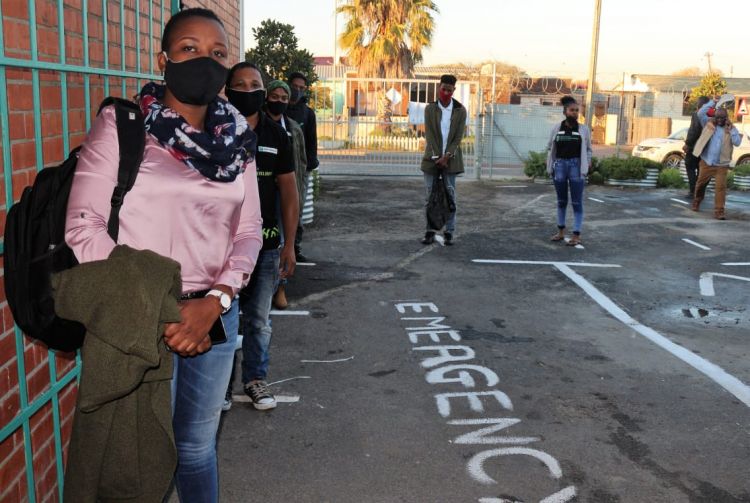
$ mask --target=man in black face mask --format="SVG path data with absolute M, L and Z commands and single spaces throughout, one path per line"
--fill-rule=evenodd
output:
M 230 70 L 225 91 L 227 98 L 245 117 L 257 136 L 257 153 L 255 157 L 263 228 L 263 246 L 248 286 L 240 292 L 240 308 L 243 314 L 240 332 L 243 336 L 242 380 L 245 393 L 250 397 L 255 408 L 259 410 L 268 410 L 276 407 L 276 400 L 268 388 L 266 380 L 269 363 L 269 350 L 272 332 L 269 317 L 273 295 L 279 281 L 292 275 L 296 265 L 296 261 L 293 247 L 299 214 L 298 200 L 291 146 L 285 130 L 261 111 L 266 94 L 259 68 L 249 63 L 243 62 L 236 65 Z M 281 248 L 281 232 L 277 216 L 277 194 L 280 195 L 281 217 L 283 223 L 285 243 Z M 231 381 L 224 408 L 231 408 Z
M 287 84 L 279 80 L 274 80 L 267 85 L 266 109 L 268 116 L 285 130 L 291 142 L 299 200 L 300 216 L 297 231 L 297 239 L 301 235 L 302 229 L 301 219 L 307 185 L 307 176 L 306 169 L 307 163 L 303 131 L 299 125 L 286 114 L 288 107 L 291 92 Z M 273 305 L 278 309 L 285 309 L 288 305 L 285 292 L 287 280 L 283 279 L 273 299 Z M 298 241 L 295 245 L 295 251 L 297 251 Z
M 306 94 L 308 87 L 308 82 L 306 76 L 299 72 L 294 72 L 289 75 L 288 82 L 291 94 L 287 111 L 288 116 L 300 125 L 304 134 L 305 146 L 305 150 L 307 161 L 307 171 L 308 173 L 319 166 L 319 162 L 317 156 L 317 129 L 315 112 L 307 105 L 307 99 Z M 300 253 L 300 245 L 303 230 L 300 226 L 297 235 L 298 242 L 294 245 L 297 256 L 297 260 L 304 263 L 308 260 Z M 303 196 L 303 200 L 307 197 Z

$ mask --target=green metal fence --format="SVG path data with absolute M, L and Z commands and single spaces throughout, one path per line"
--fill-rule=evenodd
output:
M 66 14 L 71 10 L 71 5 L 64 0 L 56 0 L 58 28 L 59 61 L 51 61 L 40 58 L 38 46 L 36 0 L 27 0 L 30 41 L 28 57 L 7 56 L 2 22 L 0 22 L 0 123 L 6 210 L 13 204 L 13 175 L 11 150 L 10 117 L 7 74 L 9 69 L 30 70 L 33 103 L 34 135 L 37 171 L 43 169 L 42 109 L 40 87 L 40 72 L 59 74 L 61 106 L 61 121 L 63 150 L 66 154 L 71 148 L 69 136 L 69 81 L 82 77 L 83 85 L 86 131 L 90 126 L 92 107 L 99 103 L 91 103 L 92 77 L 100 77 L 103 82 L 103 95 L 118 94 L 128 97 L 128 92 L 138 90 L 143 82 L 162 78 L 154 73 L 154 54 L 158 49 L 155 45 L 162 32 L 154 33 L 155 17 L 162 30 L 166 17 L 180 9 L 180 0 L 82 0 L 80 9 L 83 52 L 82 61 L 71 63 L 65 53 L 69 40 L 65 27 Z M 51 403 L 59 501 L 62 501 L 63 475 L 63 451 L 59 402 L 59 392 L 80 375 L 80 355 L 76 356 L 75 367 L 59 377 L 54 351 L 50 351 L 48 357 L 50 385 L 46 391 L 30 401 L 27 383 L 24 356 L 25 343 L 22 332 L 15 326 L 15 341 L 20 399 L 20 412 L 0 430 L 0 443 L 22 428 L 29 502 L 37 502 L 31 437 L 30 418 L 47 404 Z M 89 53 L 90 46 L 89 23 L 93 17 L 100 20 L 102 28 L 100 41 L 103 45 L 103 65 L 93 65 Z M 113 43 L 109 39 L 109 28 L 119 27 L 119 65 L 111 66 L 109 56 Z M 135 32 L 135 48 L 136 60 L 134 68 L 128 68 L 126 54 L 126 31 Z M 94 1 L 100 4 L 101 12 L 95 15 L 90 14 L 90 6 Z M 110 89 L 110 79 L 120 80 L 119 89 Z M 126 19 L 132 12 L 135 26 L 126 26 Z M 147 35 L 147 47 L 141 47 L 142 35 Z M 140 32 L 147 19 L 148 31 Z M 4 12 L 5 2 L 0 1 L 0 12 Z M 53 164 L 63 159 L 48 159 Z M 119 8 L 119 18 L 113 8 Z M 118 19 L 117 23 L 110 22 L 112 18 Z

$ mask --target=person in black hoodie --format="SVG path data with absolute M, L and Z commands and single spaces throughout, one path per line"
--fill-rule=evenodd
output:
M 700 158 L 693 155 L 693 150 L 697 141 L 703 130 L 697 111 L 701 109 L 710 99 L 705 96 L 698 97 L 696 112 L 692 114 L 691 123 L 688 131 L 683 149 L 685 153 L 685 165 L 689 183 L 690 192 L 686 197 L 691 200 L 694 196 L 696 183 L 698 176 Z
M 317 156 L 317 128 L 315 112 L 307 105 L 308 99 L 306 95 L 308 87 L 308 81 L 306 76 L 299 72 L 292 72 L 288 78 L 288 82 L 291 92 L 289 103 L 286 113 L 289 117 L 299 124 L 304 134 L 305 146 L 305 150 L 307 158 L 307 171 L 308 173 L 319 166 L 319 162 Z M 296 260 L 299 262 L 307 262 L 307 258 L 302 255 L 300 246 L 304 230 L 300 221 L 297 229 L 295 245 Z

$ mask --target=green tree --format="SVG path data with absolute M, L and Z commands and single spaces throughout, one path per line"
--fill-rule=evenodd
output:
M 689 100 L 689 110 L 691 114 L 696 109 L 696 101 L 701 96 L 705 96 L 712 98 L 715 96 L 724 94 L 727 90 L 727 84 L 719 72 L 710 72 L 705 75 L 698 86 L 692 89 Z
M 348 53 L 349 61 L 359 69 L 360 77 L 403 78 L 413 77 L 415 64 L 422 61 L 423 50 L 430 46 L 435 24 L 433 15 L 439 12 L 434 0 L 351 0 L 336 10 L 348 19 L 339 41 L 340 45 Z
M 309 51 L 299 48 L 299 42 L 292 25 L 279 22 L 271 19 L 267 19 L 261 22 L 260 26 L 252 29 L 257 46 L 245 52 L 245 60 L 258 65 L 265 73 L 264 78 L 272 80 L 274 79 L 285 80 L 290 72 L 299 71 L 306 75 L 309 83 L 316 82 L 317 76 L 314 72 L 314 57 Z
M 315 110 L 331 109 L 333 105 L 332 92 L 332 88 L 322 85 L 315 85 L 310 88 L 311 100 L 309 106 Z

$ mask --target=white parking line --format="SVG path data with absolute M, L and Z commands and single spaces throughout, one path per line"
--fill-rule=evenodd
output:
M 351 356 L 351 357 L 339 359 L 329 360 L 300 360 L 301 363 L 339 363 L 349 361 L 354 359 L 354 356 Z
M 743 281 L 750 282 L 750 278 L 739 276 L 720 273 L 706 272 L 701 274 L 699 282 L 700 289 L 703 296 L 715 296 L 714 282 L 713 277 L 721 277 L 729 279 L 733 279 Z
M 739 262 L 735 263 L 723 263 L 720 265 L 729 266 L 750 266 L 750 262 Z
M 613 264 L 603 264 L 579 262 L 566 262 L 544 261 L 505 260 L 480 259 L 475 259 L 471 261 L 475 263 L 496 264 L 518 264 L 541 265 L 555 265 L 559 264 L 577 267 L 611 268 L 621 268 L 621 265 Z
M 269 315 L 280 316 L 309 316 L 311 312 L 307 311 L 298 311 L 276 310 L 271 310 Z
M 591 197 L 588 197 L 589 200 L 601 203 L 605 203 L 605 201 Z
M 683 237 L 682 241 L 683 241 L 698 248 L 706 251 L 710 251 L 712 249 L 711 248 L 691 240 Z
M 612 316 L 658 346 L 667 351 L 677 358 L 691 366 L 718 384 L 733 395 L 750 408 L 750 387 L 715 364 L 697 355 L 688 349 L 673 342 L 653 329 L 640 323 L 632 317 L 583 277 L 572 269 L 571 266 L 585 266 L 585 263 L 535 262 L 538 264 L 548 264 L 556 268 L 570 279 Z M 534 262 L 524 261 L 496 261 L 482 261 L 481 263 L 527 264 Z M 621 267 L 617 266 L 598 264 L 599 267 Z
M 735 377 L 727 373 L 724 369 L 697 355 L 688 349 L 673 342 L 651 328 L 644 325 L 635 320 L 583 277 L 564 264 L 558 264 L 554 266 L 580 287 L 590 297 L 614 317 L 666 351 L 699 371 L 728 391 L 748 407 L 750 407 L 750 387 L 745 384 Z
M 306 267 L 316 266 L 316 263 L 308 262 L 297 262 L 296 265 L 299 266 L 304 266 L 302 267 L 308 266 Z
M 527 188 L 527 186 L 523 185 L 499 185 L 495 187 L 498 188 Z
M 689 205 L 691 204 L 683 200 L 675 198 L 670 198 L 670 200 L 671 200 L 678 203 L 685 205 Z

